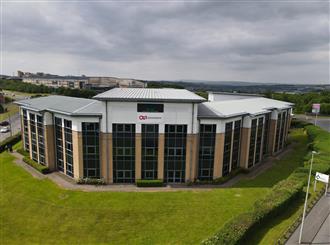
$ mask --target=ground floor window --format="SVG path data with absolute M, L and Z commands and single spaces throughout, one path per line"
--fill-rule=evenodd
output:
M 142 167 L 142 179 L 157 179 L 158 157 L 158 136 L 159 132 L 157 124 L 143 124 L 142 127 L 142 163 L 141 161 Z
M 84 177 L 87 178 L 100 178 L 100 163 L 99 140 L 99 123 L 85 122 L 82 123 L 83 153 L 83 167 Z
M 165 138 L 164 161 L 164 178 L 165 182 L 172 183 L 179 183 L 185 181 L 185 171 L 186 149 L 187 125 L 165 125 Z
M 201 124 L 200 126 L 199 147 L 199 156 L 198 175 L 198 179 L 201 180 L 213 180 L 214 160 L 215 143 L 216 133 L 216 125 Z
M 133 183 L 135 180 L 135 124 L 112 124 L 113 140 L 113 178 L 115 183 Z

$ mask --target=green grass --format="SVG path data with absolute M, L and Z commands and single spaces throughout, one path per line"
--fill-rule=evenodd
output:
M 16 105 L 12 103 L 7 103 L 9 104 L 5 104 L 4 107 L 5 108 L 7 109 L 7 112 L 3 113 L 0 114 L 0 121 L 6 120 L 10 117 L 8 116 L 12 116 L 17 113 L 18 113 L 19 110 L 17 105 Z
M 25 244 L 37 243 L 48 244 L 177 244 L 197 244 L 212 235 L 227 221 L 236 215 L 250 209 L 255 201 L 265 195 L 271 186 L 287 176 L 297 165 L 295 161 L 300 159 L 306 152 L 306 148 L 300 149 L 307 137 L 298 130 L 292 136 L 297 143 L 291 154 L 280 161 L 274 167 L 249 182 L 243 181 L 233 188 L 223 188 L 210 191 L 149 192 L 121 192 L 87 192 L 63 190 L 47 179 L 43 180 L 34 179 L 30 174 L 13 163 L 14 158 L 6 152 L 0 154 L 0 177 L 1 183 L 0 208 L 0 218 L 1 222 L 0 233 L 0 244 L 21 244 L 23 240 Z

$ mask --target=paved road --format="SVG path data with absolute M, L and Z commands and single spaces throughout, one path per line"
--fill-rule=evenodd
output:
M 19 132 L 21 127 L 20 120 L 18 112 L 17 114 L 13 115 L 10 119 L 12 127 L 12 133 L 13 135 Z M 1 142 L 7 138 L 10 137 L 10 132 L 6 132 L 8 133 L 0 133 L 0 142 Z M 8 119 L 7 121 L 9 121 Z
M 330 131 L 330 117 L 328 118 L 318 118 L 316 121 L 316 125 L 319 126 L 324 129 L 328 131 L 329 133 Z M 315 117 L 309 116 L 305 117 L 307 116 L 301 115 L 296 115 L 296 119 L 297 117 L 298 119 L 306 121 L 314 124 L 315 122 Z
M 306 217 L 303 230 L 302 241 L 303 244 L 330 244 L 330 217 L 329 219 L 330 213 L 330 189 L 329 187 L 327 195 L 322 197 Z M 286 245 L 294 245 L 298 244 L 300 229 L 300 225 L 287 242 Z

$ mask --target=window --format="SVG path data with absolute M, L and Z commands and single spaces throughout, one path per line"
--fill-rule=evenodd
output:
M 251 128 L 249 151 L 248 164 L 248 168 L 252 167 L 254 163 L 254 157 L 256 142 L 257 124 L 257 119 L 253 119 L 252 121 Z
M 198 179 L 201 180 L 213 180 L 214 158 L 215 145 L 216 131 L 216 125 L 212 125 L 202 124 L 200 126 L 199 148 L 199 158 L 198 175 Z
M 37 141 L 36 127 L 35 118 L 35 114 L 30 113 L 30 123 L 31 141 L 32 155 L 32 159 L 37 162 L 38 162 L 38 158 Z
M 142 179 L 157 179 L 158 161 L 158 134 L 159 128 L 157 124 L 143 124 L 142 127 Z
M 279 150 L 280 150 L 284 147 L 285 131 L 286 131 L 285 127 L 287 118 L 287 114 L 285 110 L 282 114 L 282 118 L 281 127 L 280 135 Z
M 84 177 L 87 178 L 100 178 L 100 164 L 99 141 L 99 123 L 82 122 L 82 126 L 83 148 L 83 155 Z
M 112 124 L 113 132 L 113 177 L 115 183 L 131 183 L 135 181 L 135 124 Z
M 282 113 L 278 113 L 278 117 L 276 127 L 275 145 L 274 152 L 277 152 L 279 150 L 279 146 L 280 132 L 281 125 L 282 119 Z
M 23 128 L 24 136 L 23 134 L 24 138 L 24 147 L 25 151 L 29 152 L 29 144 L 30 146 L 29 139 L 29 134 L 28 125 L 27 112 L 24 108 L 23 111 Z
M 164 152 L 165 150 L 164 163 L 164 175 L 165 173 L 164 180 L 169 183 L 180 182 L 185 182 L 185 171 L 186 149 L 186 143 L 187 125 L 165 125 L 165 147 Z
M 263 144 L 263 148 L 262 153 L 264 157 L 268 152 L 268 142 L 269 138 L 268 137 L 269 133 L 270 121 L 270 115 L 269 113 L 265 115 L 264 131 Z
M 263 119 L 262 117 L 258 119 L 257 138 L 256 136 L 256 150 L 254 164 L 259 163 L 260 159 L 261 147 L 262 140 L 263 128 Z
M 141 104 L 143 103 L 138 103 L 137 106 L 137 111 L 140 112 L 145 112 L 152 113 L 154 112 L 159 113 L 164 112 L 164 105 L 162 104 L 155 104 L 145 103 Z
M 233 144 L 232 157 L 232 161 L 231 166 L 232 164 L 232 169 L 234 169 L 238 168 L 239 164 L 240 143 L 241 133 L 241 120 L 236 120 L 234 124 Z
M 44 135 L 44 129 L 43 120 L 43 116 L 37 115 L 37 124 L 38 142 L 38 149 L 39 157 L 38 155 L 39 163 L 44 165 L 45 163 L 45 152 Z
M 60 118 L 55 117 L 55 137 L 56 153 L 56 157 L 57 169 L 62 172 L 64 172 L 64 163 L 63 140 L 62 123 L 62 119 Z
M 65 152 L 66 175 L 71 176 L 69 177 L 74 177 L 74 173 L 73 156 L 72 136 L 72 122 L 69 120 L 64 119 L 64 134 Z
M 222 175 L 225 176 L 229 174 L 230 168 L 231 152 L 232 136 L 232 132 L 233 122 L 229 122 L 225 124 L 225 132 L 224 147 L 223 160 L 223 164 Z

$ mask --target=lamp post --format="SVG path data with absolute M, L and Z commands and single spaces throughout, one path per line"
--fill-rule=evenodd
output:
M 314 158 L 314 154 L 318 154 L 317 153 L 316 151 L 312 151 L 312 154 L 310 168 L 309 172 L 308 183 L 307 187 L 305 200 L 303 212 L 302 221 L 300 230 L 299 239 L 299 244 L 301 244 L 302 234 L 304 222 L 307 205 L 307 202 L 308 198 L 309 190 L 311 175 L 313 162 Z

